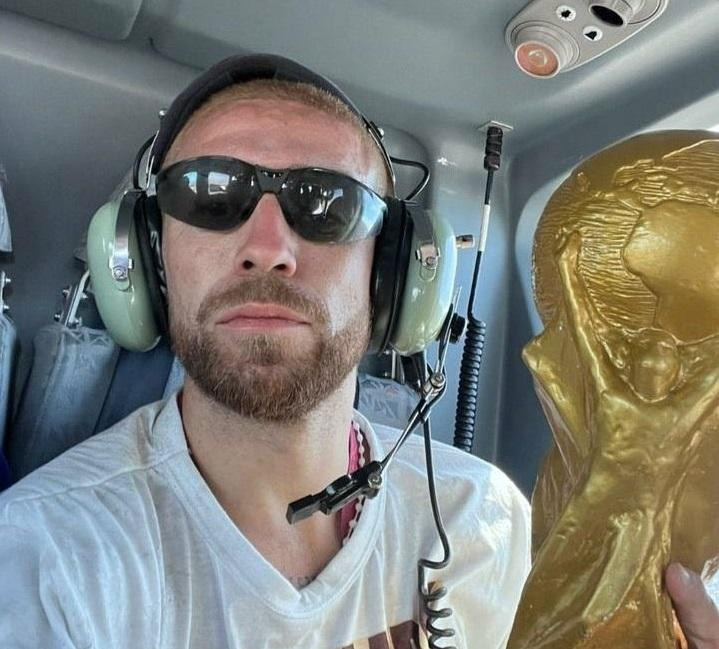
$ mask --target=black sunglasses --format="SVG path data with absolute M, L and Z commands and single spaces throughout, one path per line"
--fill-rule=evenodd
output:
M 322 243 L 345 243 L 375 236 L 380 231 L 387 209 L 385 201 L 367 186 L 348 176 L 331 170 L 308 168 L 274 170 L 261 167 L 235 158 L 222 156 L 203 156 L 180 161 L 160 171 L 156 179 L 156 191 L 158 206 L 163 213 L 196 227 L 215 230 L 229 230 L 247 221 L 264 193 L 272 193 L 276 196 L 288 225 L 305 240 Z

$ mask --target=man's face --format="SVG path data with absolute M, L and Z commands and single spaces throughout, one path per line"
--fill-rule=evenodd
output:
M 191 378 L 210 397 L 243 416 L 269 421 L 288 421 L 302 417 L 338 388 L 343 379 L 355 368 L 367 346 L 370 323 L 369 284 L 374 241 L 370 239 L 349 244 L 316 244 L 303 239 L 289 228 L 274 194 L 264 194 L 248 221 L 230 231 L 214 231 L 197 228 L 166 216 L 163 220 L 163 253 L 167 276 L 171 336 L 175 350 Z M 173 146 L 167 164 L 195 156 L 216 155 L 232 156 L 268 168 L 321 167 L 342 172 L 376 189 L 381 171 L 351 125 L 301 103 L 270 99 L 250 99 L 220 105 L 188 124 Z

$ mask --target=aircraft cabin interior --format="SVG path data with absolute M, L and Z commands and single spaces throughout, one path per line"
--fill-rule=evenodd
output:
M 498 124 L 503 134 L 501 164 L 494 177 L 488 234 L 473 313 L 486 324 L 473 453 L 500 466 L 529 495 L 551 436 L 520 351 L 543 327 L 532 294 L 532 245 L 535 229 L 549 196 L 579 162 L 615 142 L 641 132 L 670 128 L 719 129 L 719 4 L 713 0 L 563 0 L 509 0 L 432 2 L 424 0 L 367 0 L 286 2 L 162 0 L 0 0 L 0 182 L 4 199 L 0 227 L 0 269 L 10 281 L 3 285 L 2 397 L 5 409 L 4 448 L 12 455 L 14 439 L 30 426 L 52 432 L 81 419 L 87 436 L 146 402 L 163 397 L 170 366 L 168 349 L 146 355 L 122 351 L 107 341 L 86 274 L 84 243 L 89 220 L 100 205 L 125 187 L 136 151 L 158 128 L 158 113 L 201 70 L 232 54 L 262 52 L 288 56 L 334 80 L 380 128 L 392 156 L 422 162 L 432 173 L 417 201 L 448 218 L 456 234 L 479 238 L 487 173 L 484 161 L 488 125 Z M 449 347 L 447 362 L 448 391 L 431 413 L 435 438 L 452 444 L 463 341 Z M 458 251 L 459 314 L 466 314 L 477 245 Z M 398 194 L 405 197 L 422 177 L 416 167 L 398 166 Z M 367 359 L 362 370 L 385 380 L 393 373 L 393 359 Z M 97 346 L 93 368 L 84 363 L 73 345 Z M 388 399 L 408 399 L 390 380 L 381 385 Z

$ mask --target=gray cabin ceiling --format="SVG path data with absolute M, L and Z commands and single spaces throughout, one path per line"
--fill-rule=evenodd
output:
M 420 138 L 431 130 L 434 138 L 444 128 L 467 128 L 495 119 L 515 125 L 512 148 L 514 153 L 599 111 L 606 112 L 629 96 L 663 85 L 667 95 L 687 104 L 718 88 L 719 74 L 707 74 L 701 91 L 684 83 L 686 72 L 700 68 L 719 56 L 719 4 L 714 0 L 672 0 L 664 15 L 622 46 L 581 68 L 548 80 L 531 79 L 517 70 L 503 37 L 506 24 L 526 4 L 524 0 L 455 0 L 443 2 L 410 0 L 325 0 L 242 2 L 231 0 L 66 0 L 62 3 L 33 0 L 0 0 L 1 7 L 106 39 L 123 40 L 153 48 L 164 57 L 199 69 L 229 54 L 245 51 L 269 51 L 294 57 L 331 77 L 358 99 L 358 103 L 378 122 L 409 129 Z

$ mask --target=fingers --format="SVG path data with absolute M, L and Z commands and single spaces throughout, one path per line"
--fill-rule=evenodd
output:
M 677 563 L 669 565 L 665 573 L 665 581 L 667 589 L 673 601 L 681 627 L 687 639 L 690 649 L 719 649 L 719 610 L 708 594 L 700 576 Z

